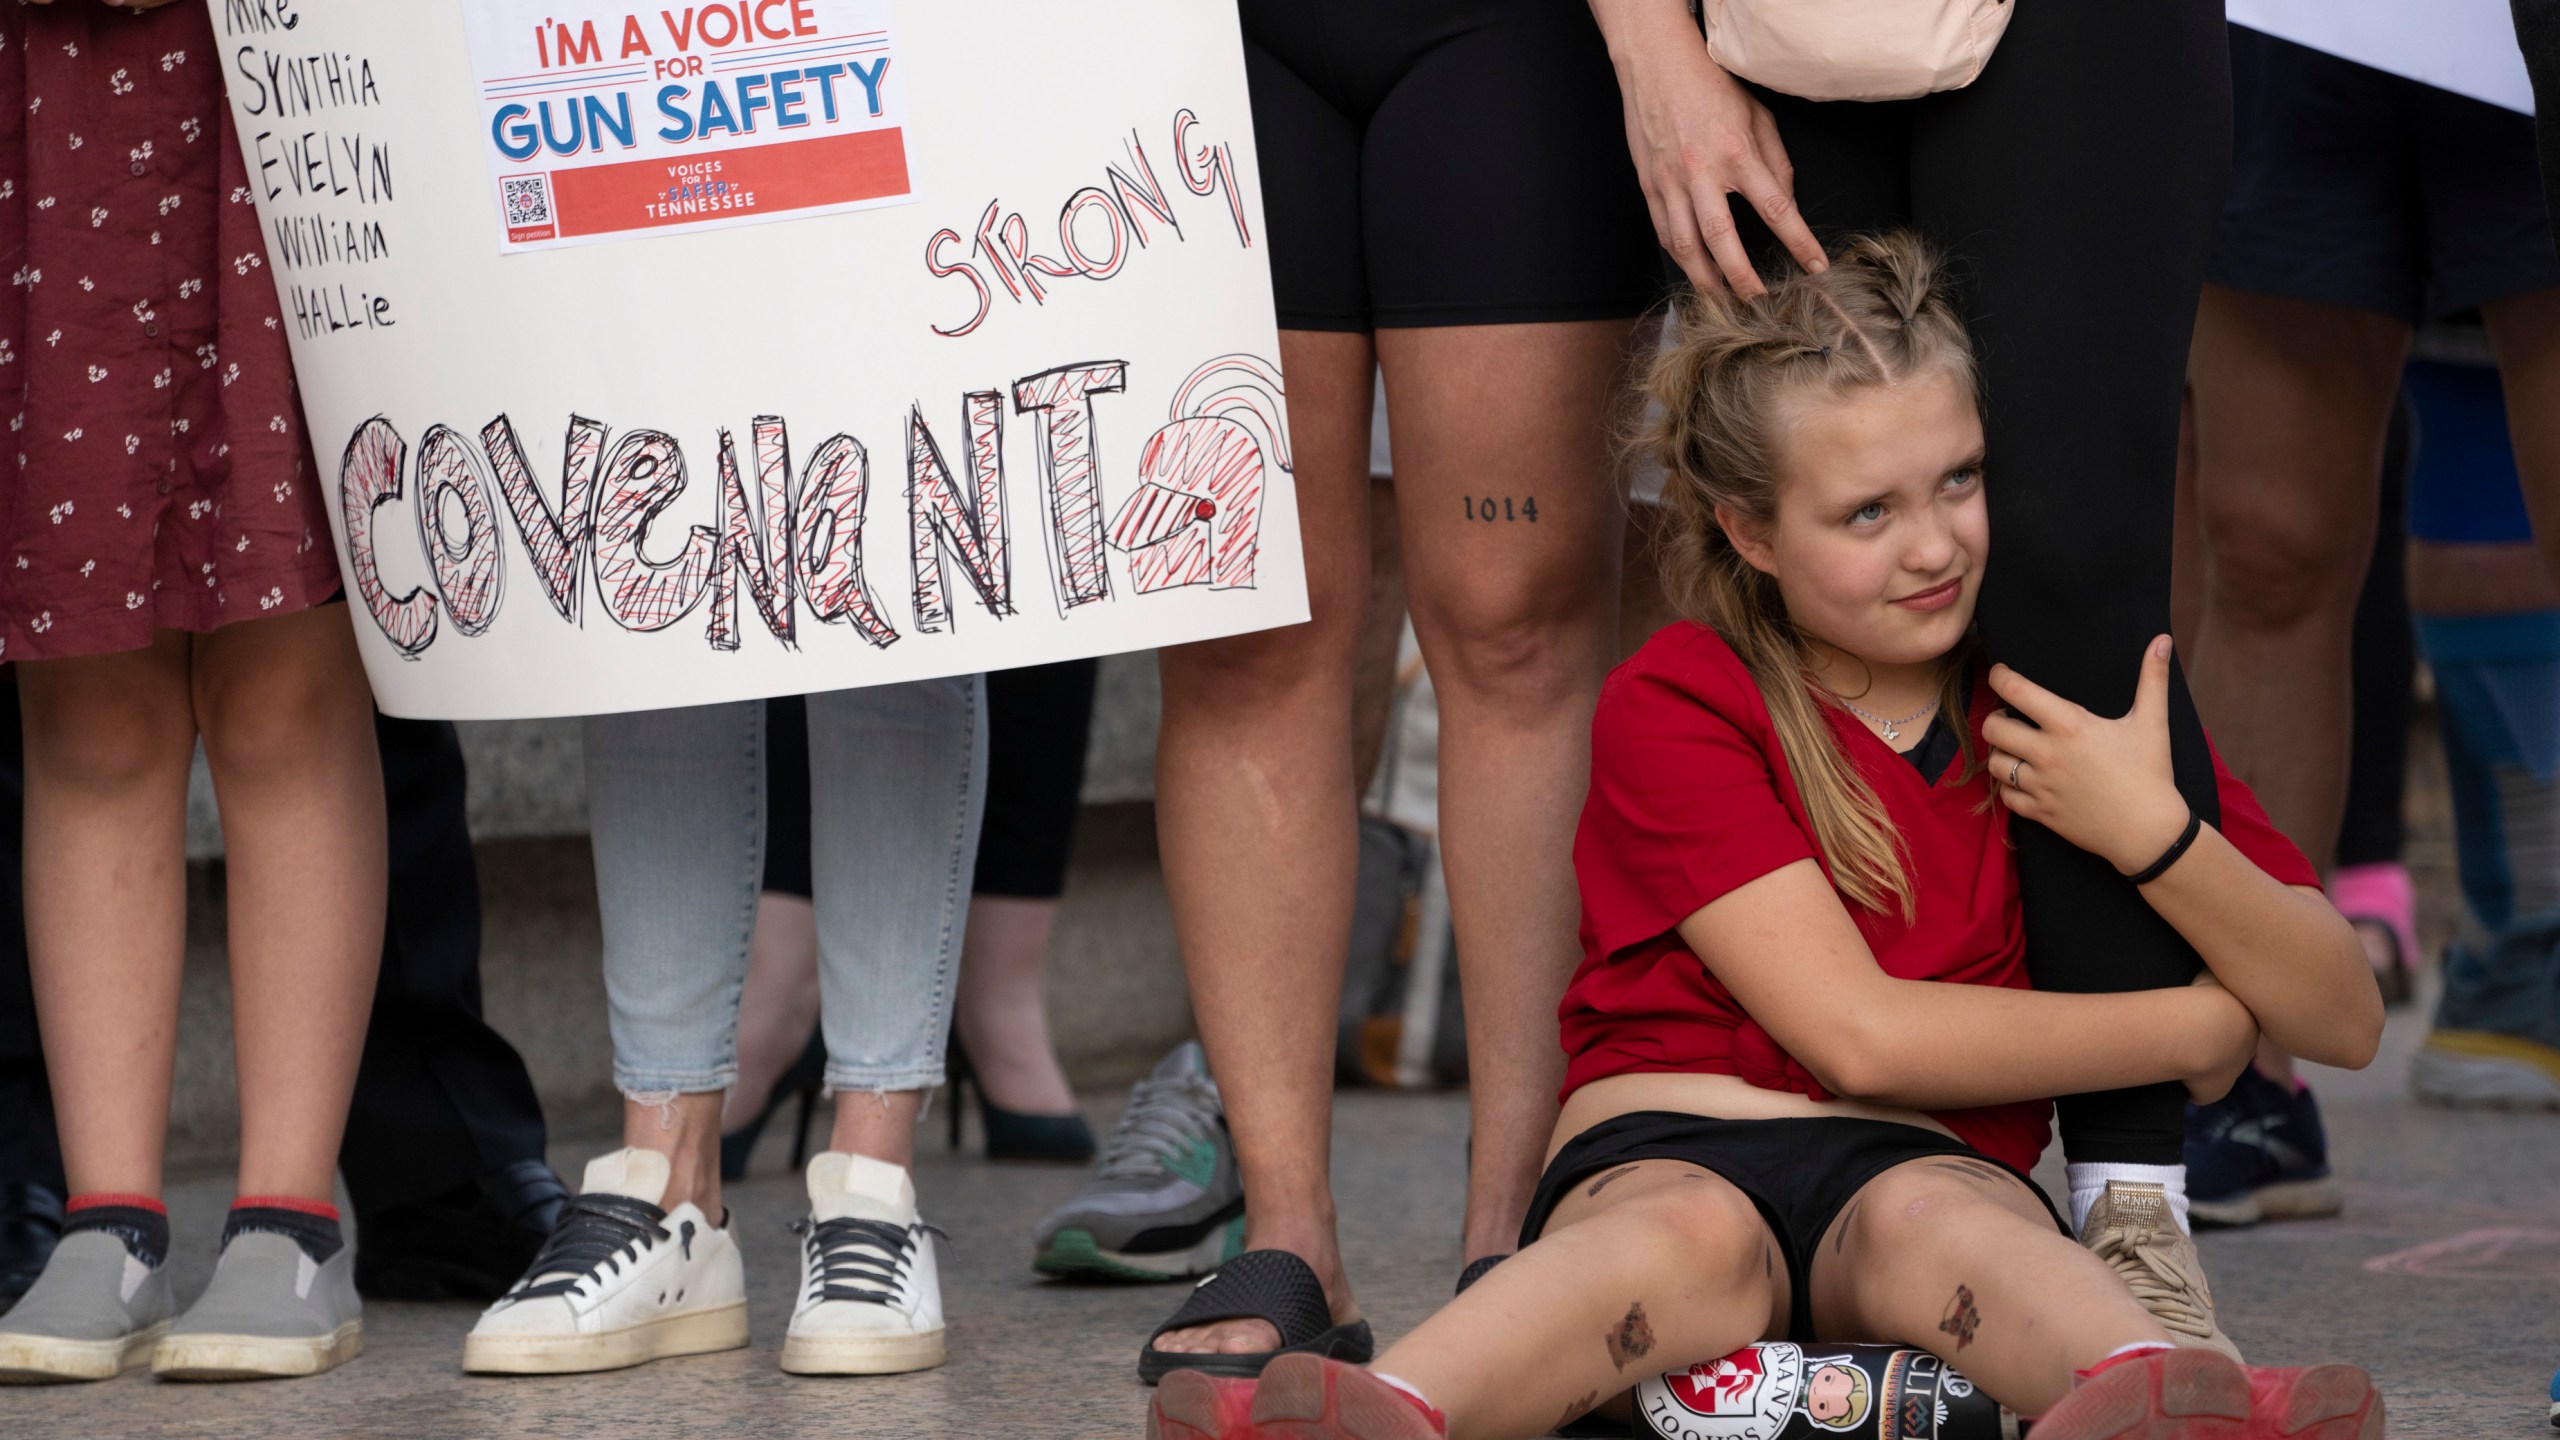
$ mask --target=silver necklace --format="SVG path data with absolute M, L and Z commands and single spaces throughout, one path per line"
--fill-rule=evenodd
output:
M 1890 743 L 1897 741 L 1902 736 L 1899 728 L 1933 712 L 1938 708 L 1940 701 L 1934 699 L 1920 709 L 1896 720 L 1888 720 L 1843 699 L 1838 702 L 1855 714 L 1879 727 L 1883 739 Z

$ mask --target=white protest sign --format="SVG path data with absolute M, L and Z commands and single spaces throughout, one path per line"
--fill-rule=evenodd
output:
M 323 475 L 361 645 L 380 704 L 395 715 L 479 718 L 597 713 L 826 690 L 1183 643 L 1304 620 L 1307 612 L 1257 175 L 1236 13 L 1205 0 L 1128 0 L 1080 11 L 1023 0 L 744 0 L 682 5 L 604 0 L 209 0 Z
M 2523 113 L 2535 110 L 2531 87 L 2515 33 L 2509 0 L 2226 0 L 2230 21 L 2342 58 Z

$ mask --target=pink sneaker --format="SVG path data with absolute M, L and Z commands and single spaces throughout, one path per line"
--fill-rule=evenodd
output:
M 2031 1426 L 2033 1440 L 2383 1440 L 2383 1403 L 2363 1370 L 2337 1365 L 2300 1368 L 2244 1367 L 2206 1348 L 2175 1348 L 2129 1356 L 2085 1373 L 2077 1389 Z
M 2251 1384 L 2244 1368 L 2215 1350 L 2199 1348 L 2173 1348 L 2124 1357 L 2083 1373 L 2076 1389 L 2031 1426 L 2035 1440 L 2256 1440 L 2251 1427 Z
M 2295 1368 L 2249 1367 L 2253 1440 L 2381 1440 L 2385 1433 L 2384 1404 L 2366 1372 L 2351 1365 L 2327 1365 Z
M 1409 1394 L 1357 1366 L 1304 1353 L 1279 1356 L 1255 1379 L 1224 1378 L 1187 1370 L 1169 1373 L 1157 1387 L 1147 1425 L 1147 1440 L 1446 1440 L 1446 1419 Z
M 2414 930 L 2415 890 L 2407 868 L 2397 861 L 2341 867 L 2332 872 L 2326 887 L 2332 903 L 2357 929 L 2367 945 L 2386 1006 L 2406 1004 L 2414 994 L 2414 972 L 2421 959 Z M 2376 938 L 2386 943 L 2391 953 L 2386 957 L 2373 953 Z

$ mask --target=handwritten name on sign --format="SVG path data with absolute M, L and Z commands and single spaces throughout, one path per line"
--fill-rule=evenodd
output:
M 392 145 L 365 123 L 386 104 L 373 61 L 359 54 L 297 44 L 303 19 L 292 0 L 223 0 L 215 15 L 222 39 L 229 44 L 228 78 L 249 159 L 249 180 L 267 229 L 267 257 L 282 270 L 279 296 L 296 337 L 307 339 L 357 329 L 386 329 L 400 323 L 394 301 L 373 279 L 393 256 L 395 177 Z M 249 254 L 237 263 L 254 267 L 260 258 Z
M 696 229 L 905 202 L 912 193 L 896 30 L 887 0 L 753 0 L 648 8 L 588 0 L 480 0 L 465 10 L 506 250 L 540 249 L 650 231 Z

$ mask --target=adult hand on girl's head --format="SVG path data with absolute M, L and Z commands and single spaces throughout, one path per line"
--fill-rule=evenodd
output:
M 1795 206 L 1792 194 L 1793 171 L 1771 113 L 1711 58 L 1696 20 L 1678 0 L 1591 0 L 1619 76 L 1631 153 L 1660 241 L 1700 291 L 1758 295 L 1765 290 L 1734 222 L 1727 196 L 1738 194 L 1753 206 L 1793 257 L 1810 272 L 1827 269 L 1827 257 Z
M 1987 769 L 2001 799 L 2013 813 L 2044 825 L 2072 843 L 2107 859 L 2122 873 L 2133 874 L 2154 862 L 2182 834 L 2190 813 L 2174 782 L 2168 728 L 2170 639 L 2161 635 L 2146 649 L 2132 710 L 2118 720 L 2102 717 L 2041 687 L 2005 665 L 1993 666 L 1988 680 L 1997 695 L 2024 720 L 2003 713 L 1986 720 L 1983 735 L 1992 748 Z

